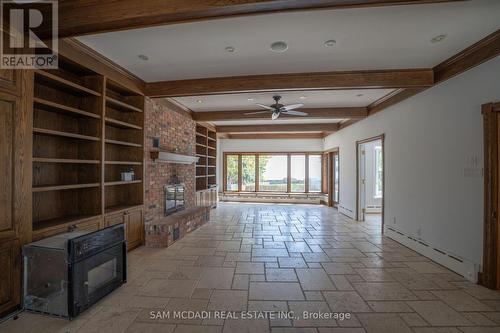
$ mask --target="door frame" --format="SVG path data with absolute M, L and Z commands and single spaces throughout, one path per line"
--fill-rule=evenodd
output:
M 499 186 L 500 156 L 499 152 L 500 146 L 498 142 L 500 135 L 500 127 L 498 123 L 500 119 L 500 102 L 495 103 L 489 103 L 482 105 L 481 110 L 483 118 L 484 145 L 484 222 L 483 255 L 483 270 L 479 273 L 478 280 L 479 284 L 492 289 L 500 289 L 500 265 L 498 225 L 498 211 L 500 204 Z
M 340 189 L 337 190 L 339 194 L 338 201 L 335 201 L 334 198 L 335 187 L 334 185 L 335 177 L 334 156 L 337 155 L 339 159 L 339 168 L 338 172 L 339 176 L 339 188 L 340 186 L 340 152 L 339 147 L 337 147 L 327 151 L 328 161 L 327 159 L 328 165 L 328 178 L 327 176 L 328 184 L 328 206 L 338 208 L 339 203 L 340 199 Z
M 381 141 L 382 153 L 382 194 L 383 192 L 382 201 L 381 226 L 382 230 L 382 234 L 384 233 L 385 217 L 385 199 L 386 195 L 385 190 L 385 172 L 386 168 L 385 149 L 385 133 L 362 140 L 356 141 L 356 206 L 355 219 L 359 221 L 359 215 L 360 195 L 359 191 L 360 179 L 359 175 L 360 171 L 359 168 L 360 162 L 359 158 L 360 146 L 363 144 L 379 140 Z

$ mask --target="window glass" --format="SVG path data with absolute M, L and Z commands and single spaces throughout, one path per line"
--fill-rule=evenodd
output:
M 259 191 L 272 191 L 287 192 L 287 155 L 259 155 Z
M 291 155 L 291 192 L 305 192 L 305 155 Z
M 242 184 L 241 191 L 255 191 L 255 166 L 256 168 L 255 162 L 256 160 L 255 155 L 242 155 Z
M 321 182 L 322 172 L 322 156 L 320 155 L 309 155 L 309 192 L 321 192 L 322 186 Z
M 227 170 L 226 171 L 226 190 L 229 191 L 238 191 L 238 155 L 227 155 L 226 158 L 227 158 L 226 163 Z

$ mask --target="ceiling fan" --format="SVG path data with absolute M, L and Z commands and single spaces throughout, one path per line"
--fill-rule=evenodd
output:
M 245 115 L 249 115 L 266 113 L 271 111 L 272 113 L 271 117 L 273 121 L 274 120 L 278 119 L 281 114 L 289 115 L 302 116 L 306 116 L 309 114 L 304 112 L 293 110 L 304 106 L 304 104 L 300 104 L 284 105 L 279 103 L 282 97 L 278 95 L 273 97 L 275 103 L 269 106 L 257 103 L 255 104 L 266 109 L 265 111 L 261 111 L 245 113 Z

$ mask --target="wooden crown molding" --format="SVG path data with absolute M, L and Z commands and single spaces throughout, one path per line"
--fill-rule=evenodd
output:
M 395 69 L 397 70 L 322 72 L 282 74 L 257 75 L 211 78 L 146 83 L 146 95 L 153 97 L 173 97 L 241 93 L 272 91 L 317 90 L 351 89 L 356 88 L 372 89 L 379 88 L 430 87 L 434 82 L 434 75 L 432 69 Z
M 171 0 L 167 1 L 155 0 L 131 0 L 109 1 L 82 0 L 78 1 L 59 1 L 59 37 L 66 37 L 156 26 L 228 17 L 303 10 L 324 9 L 332 9 L 381 6 L 423 4 L 461 1 L 459 0 L 242 0 L 220 1 L 192 0 Z M 46 31 L 43 35 L 50 36 L 50 32 Z
M 306 118 L 365 118 L 368 114 L 368 110 L 364 107 L 341 107 L 337 108 L 334 107 L 330 108 L 310 108 L 296 109 L 310 114 Z M 261 110 L 235 110 L 233 111 L 217 111 L 193 112 L 193 118 L 197 121 L 214 121 L 233 120 L 256 119 L 270 119 L 270 113 L 255 114 L 247 115 L 246 112 L 255 112 Z M 281 118 L 291 118 L 300 119 L 300 116 L 282 115 Z
M 256 133 L 293 132 L 336 132 L 339 128 L 339 123 L 321 123 L 319 124 L 278 124 L 274 125 L 272 124 L 250 125 L 233 125 L 217 126 L 216 129 L 218 133 Z

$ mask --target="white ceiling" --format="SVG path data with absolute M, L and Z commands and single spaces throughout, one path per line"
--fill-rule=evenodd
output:
M 474 0 L 462 2 L 349 9 L 307 11 L 248 16 L 171 25 L 78 37 L 81 41 L 148 82 L 155 81 L 242 75 L 347 70 L 431 67 L 500 28 L 500 0 Z M 289 50 L 283 53 L 274 53 L 269 50 L 271 42 L 283 40 L 289 44 Z M 448 34 L 441 43 L 430 43 L 431 38 L 440 34 Z M 328 48 L 323 45 L 325 40 L 337 40 L 336 46 Z M 225 51 L 226 46 L 234 46 L 237 50 L 233 54 Z M 139 54 L 148 55 L 149 61 L 138 59 Z
M 177 103 L 195 112 L 238 110 L 264 110 L 255 103 L 260 103 L 266 105 L 274 104 L 273 95 L 279 95 L 283 97 L 280 103 L 286 105 L 300 103 L 304 104 L 304 108 L 345 107 L 364 107 L 393 91 L 390 89 L 364 89 L 362 90 L 331 90 L 309 91 L 269 92 L 238 94 L 232 94 L 197 96 L 171 98 Z M 306 97 L 304 100 L 299 97 Z M 250 101 L 247 99 L 254 99 Z

